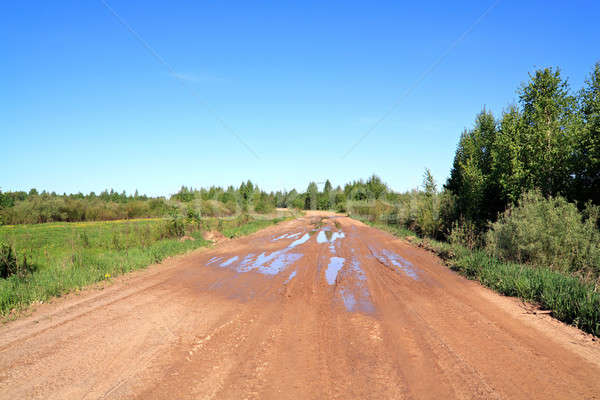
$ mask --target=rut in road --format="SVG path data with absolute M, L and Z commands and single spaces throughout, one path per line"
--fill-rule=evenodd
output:
M 548 318 L 524 314 L 515 301 L 494 294 L 444 268 L 433 255 L 347 217 L 316 213 L 266 229 L 247 237 L 224 243 L 207 251 L 198 251 L 121 279 L 104 290 L 66 298 L 0 328 L 0 398 L 51 398 L 276 399 L 371 398 L 375 399 L 448 398 L 600 398 L 600 347 L 587 336 Z

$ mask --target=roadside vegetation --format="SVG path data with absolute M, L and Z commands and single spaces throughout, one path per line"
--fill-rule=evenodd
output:
M 360 191 L 346 201 L 344 207 L 351 216 L 400 236 L 418 236 L 413 241 L 437 253 L 455 270 L 505 295 L 514 296 L 536 303 L 557 318 L 600 337 L 600 63 L 595 65 L 583 88 L 574 94 L 558 69 L 544 68 L 530 74 L 530 80 L 519 89 L 519 103 L 510 107 L 497 119 L 486 109 L 476 116 L 474 127 L 463 132 L 460 138 L 450 176 L 443 188 L 439 190 L 429 171 L 425 173 L 422 187 L 406 193 L 394 193 L 386 188 L 383 192 L 367 190 L 365 199 Z
M 184 186 L 169 198 L 140 195 L 137 191 L 131 195 L 124 192 L 120 193 L 106 190 L 98 194 L 92 192 L 88 194 L 60 194 L 32 189 L 28 192 L 0 192 L 0 225 L 31 224 L 54 222 L 67 222 L 100 221 L 142 218 L 165 217 L 175 214 L 204 217 L 227 217 L 246 213 L 255 214 L 267 214 L 273 212 L 277 204 L 277 196 L 282 193 L 266 193 L 250 181 L 242 183 L 238 188 L 231 186 L 226 189 L 215 187 L 194 189 Z

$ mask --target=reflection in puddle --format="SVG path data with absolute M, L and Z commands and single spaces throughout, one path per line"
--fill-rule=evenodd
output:
M 278 237 L 272 239 L 273 242 L 288 237 L 288 234 L 286 233 Z
M 356 305 L 356 300 L 353 294 L 349 291 L 345 289 L 341 289 L 340 293 L 345 306 L 348 311 L 353 311 L 353 310 Z
M 300 253 L 291 253 L 292 249 L 308 241 L 311 236 L 307 233 L 293 242 L 285 248 L 280 250 L 274 251 L 270 253 L 264 252 L 256 256 L 252 253 L 246 255 L 238 262 L 240 256 L 234 256 L 219 265 L 222 267 L 230 266 L 238 272 L 242 273 L 255 270 L 257 272 L 267 275 L 276 275 L 304 256 Z M 302 233 L 299 232 L 290 236 L 286 234 L 287 238 L 296 237 Z M 210 262 L 218 261 L 210 259 Z
M 284 283 L 285 284 L 289 283 L 296 275 L 296 270 L 294 270 L 289 276 Z
M 275 275 L 282 271 L 289 265 L 300 259 L 304 255 L 297 253 L 282 253 L 277 256 L 270 265 L 263 265 L 258 268 L 258 272 L 269 275 Z
M 358 260 L 354 255 L 351 264 L 343 272 L 348 279 L 343 281 L 353 284 L 354 287 L 345 287 L 340 290 L 340 294 L 347 310 L 351 312 L 356 310 L 368 313 L 374 313 L 375 308 L 370 299 L 370 294 L 366 284 L 366 276 L 362 269 Z M 351 250 L 354 254 L 354 249 Z
M 317 236 L 317 243 L 327 243 L 325 242 L 333 243 L 338 239 L 344 238 L 345 236 L 344 232 L 341 231 L 335 232 L 320 230 Z
M 225 267 L 228 266 L 234 262 L 239 258 L 238 256 L 234 256 L 229 259 L 221 264 L 220 265 L 221 267 Z
M 325 271 L 326 279 L 329 285 L 333 285 L 335 283 L 339 270 L 343 267 L 345 259 L 341 257 L 331 257 L 328 266 L 327 270 Z
M 342 231 L 338 232 L 333 232 L 330 239 L 330 242 L 335 242 L 337 238 L 341 239 L 345 237 L 345 236 L 344 232 L 340 232 Z
M 209 260 L 206 265 L 209 265 L 219 261 L 223 259 L 223 257 L 219 257 L 215 256 L 210 259 Z
M 390 266 L 392 265 L 402 271 L 408 276 L 415 280 L 419 280 L 418 274 L 416 270 L 411 263 L 399 255 L 388 250 L 384 248 L 380 253 L 375 249 L 369 245 L 369 249 L 375 258 L 377 258 L 382 264 Z
M 288 248 L 289 249 L 293 248 L 299 245 L 304 243 L 309 240 L 310 236 L 307 232 L 306 234 L 299 239 L 296 240 L 289 245 Z
M 324 230 L 320 230 L 317 236 L 317 243 L 329 243 L 329 249 L 331 254 L 335 254 L 335 250 L 336 240 L 344 238 L 345 236 L 344 232 L 340 231 L 336 232 L 331 231 L 322 229 Z
M 327 237 L 326 239 L 325 231 L 320 230 L 317 236 L 317 243 L 323 243 L 327 242 Z
M 298 237 L 302 232 L 298 232 L 293 234 L 286 233 L 280 236 L 276 237 L 271 240 L 273 242 L 283 239 L 293 239 Z
M 350 268 L 351 271 L 356 274 L 357 278 L 362 281 L 366 281 L 366 277 L 360 266 L 360 264 L 356 258 L 357 257 L 354 257 L 352 262 Z
M 252 268 L 248 268 L 248 266 L 252 261 L 254 257 L 254 253 L 250 253 L 245 256 L 237 267 L 237 271 L 240 272 L 247 272 L 247 271 Z

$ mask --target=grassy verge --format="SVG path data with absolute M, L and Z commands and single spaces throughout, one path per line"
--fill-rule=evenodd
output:
M 412 242 L 437 254 L 454 270 L 471 279 L 477 280 L 484 285 L 504 295 L 518 297 L 526 301 L 537 304 L 543 309 L 550 310 L 552 316 L 566 323 L 573 325 L 586 332 L 600 336 L 600 294 L 596 285 L 591 282 L 587 282 L 577 277 L 554 271 L 548 268 L 534 267 L 527 265 L 504 262 L 490 255 L 482 250 L 470 250 L 465 247 L 428 239 L 416 238 L 415 234 L 405 228 L 362 220 L 363 222 L 401 237 L 410 236 Z
M 265 228 L 276 223 L 281 222 L 289 218 L 282 218 L 268 219 L 261 219 L 253 220 L 240 226 L 226 227 L 222 230 L 223 235 L 229 238 L 234 238 L 251 234 L 257 231 Z
M 0 315 L 5 318 L 26 308 L 32 303 L 49 299 L 103 280 L 109 280 L 113 277 L 160 262 L 168 257 L 208 245 L 209 241 L 204 240 L 200 226 L 221 230 L 225 236 L 234 237 L 250 234 L 285 219 L 281 218 L 255 220 L 250 217 L 221 220 L 214 218 L 203 220 L 200 225 L 186 224 L 182 230 L 174 231 L 170 221 L 161 219 L 122 221 L 70 223 L 58 223 L 6 226 L 0 228 L 0 242 L 7 243 L 16 250 L 17 263 L 23 263 L 25 259 L 34 272 L 23 275 L 13 275 L 0 280 Z M 185 241 L 180 238 L 181 234 L 186 234 Z

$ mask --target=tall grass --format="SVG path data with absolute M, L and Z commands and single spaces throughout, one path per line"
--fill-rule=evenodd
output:
M 575 326 L 587 332 L 600 336 L 600 294 L 593 283 L 583 281 L 577 277 L 569 276 L 545 267 L 534 268 L 520 264 L 505 262 L 494 257 L 481 250 L 461 254 L 452 263 L 453 268 L 472 279 L 476 279 L 486 286 L 504 295 L 518 297 L 526 301 L 537 303 L 544 309 L 551 310 L 554 317 L 562 321 Z

